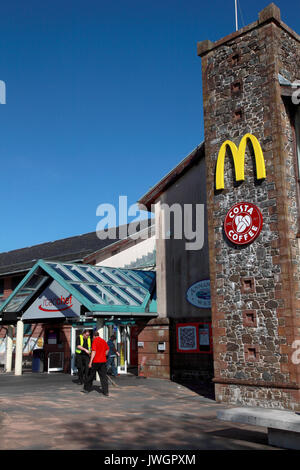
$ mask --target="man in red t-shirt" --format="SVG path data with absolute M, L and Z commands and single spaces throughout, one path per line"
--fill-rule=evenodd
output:
M 106 367 L 107 355 L 109 351 L 109 347 L 105 340 L 100 337 L 98 332 L 95 332 L 93 341 L 92 346 L 92 350 L 89 365 L 90 373 L 87 379 L 84 384 L 84 388 L 83 392 L 88 393 L 92 390 L 92 385 L 94 380 L 96 376 L 96 372 L 98 372 L 100 377 L 101 385 L 104 396 L 109 396 L 108 390 L 107 369 Z

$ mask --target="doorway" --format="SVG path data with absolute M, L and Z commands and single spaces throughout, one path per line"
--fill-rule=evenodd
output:
M 117 330 L 117 348 L 120 355 L 118 358 L 118 374 L 127 374 L 128 364 L 130 364 L 130 333 L 128 325 L 118 325 Z
M 91 342 L 93 341 L 93 327 L 78 326 L 76 327 L 72 327 L 71 342 L 71 375 L 76 375 L 78 371 L 75 362 L 75 357 L 76 343 L 78 338 L 80 334 L 82 334 L 84 330 L 89 330 L 90 334 Z
M 113 333 L 116 335 L 116 348 L 119 354 L 116 358 L 117 364 L 116 362 L 118 374 L 127 374 L 131 359 L 130 342 L 130 332 L 131 328 L 129 324 L 122 324 L 118 322 L 115 323 L 111 322 L 106 324 L 107 330 L 107 338 L 109 339 Z

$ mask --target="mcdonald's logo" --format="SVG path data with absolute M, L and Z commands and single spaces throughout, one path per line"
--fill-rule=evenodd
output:
M 257 179 L 262 179 L 266 178 L 266 173 L 264 157 L 259 141 L 254 135 L 248 133 L 243 136 L 238 147 L 230 140 L 225 141 L 220 148 L 217 160 L 216 173 L 216 189 L 219 190 L 224 189 L 224 165 L 227 147 L 230 148 L 234 163 L 236 181 L 245 181 L 244 171 L 246 146 L 248 141 L 252 142 L 255 158 Z

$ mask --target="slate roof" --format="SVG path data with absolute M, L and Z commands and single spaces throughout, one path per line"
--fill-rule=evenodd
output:
M 45 243 L 1 253 L 0 254 L 0 276 L 18 273 L 23 273 L 31 269 L 39 259 L 50 260 L 74 262 L 81 262 L 87 255 L 99 250 L 119 240 L 118 235 L 118 227 L 116 227 L 117 238 L 101 240 L 97 237 L 96 232 L 92 232 L 80 235 Z M 116 229 L 111 228 L 109 231 L 111 232 Z

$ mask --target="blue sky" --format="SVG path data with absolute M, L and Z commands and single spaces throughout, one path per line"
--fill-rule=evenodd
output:
M 197 42 L 205 39 L 216 40 L 234 31 L 234 0 L 204 2 L 200 0 L 117 0 L 113 1 L 91 0 L 26 0 L 11 0 L 1 5 L 0 20 L 0 79 L 6 83 L 7 90 L 6 105 L 0 105 L 0 136 L 2 210 L 1 215 L 0 252 L 94 231 L 100 218 L 96 216 L 96 207 L 103 202 L 118 205 L 118 195 L 127 195 L 129 205 L 134 203 L 203 140 L 202 90 L 201 85 L 201 61 L 196 52 Z M 277 0 L 283 20 L 296 31 L 300 30 L 300 5 L 293 0 Z M 271 2 L 260 0 L 240 0 L 242 14 L 239 18 L 240 26 L 256 21 L 258 12 Z

